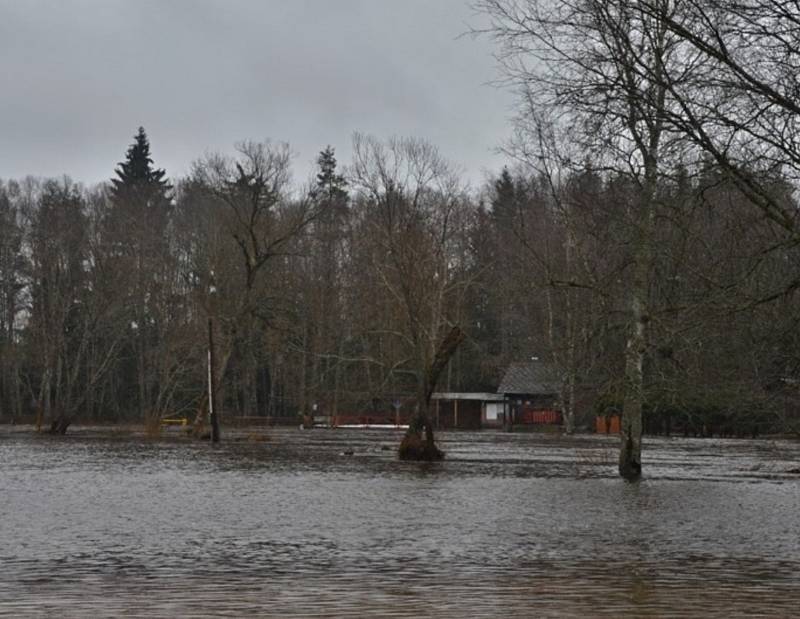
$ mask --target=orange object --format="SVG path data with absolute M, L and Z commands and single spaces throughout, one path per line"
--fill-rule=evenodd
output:
M 523 407 L 519 414 L 519 423 L 526 424 L 561 424 L 561 413 L 558 411 L 550 409 L 535 409 Z
M 599 434 L 620 434 L 621 424 L 620 416 L 615 414 L 615 415 L 604 416 L 596 415 L 595 426 L 595 431 Z

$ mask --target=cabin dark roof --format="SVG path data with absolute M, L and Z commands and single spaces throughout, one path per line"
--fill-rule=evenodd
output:
M 505 373 L 498 388 L 498 393 L 507 394 L 553 394 L 558 393 L 558 376 L 552 365 L 542 361 L 523 362 L 510 364 Z

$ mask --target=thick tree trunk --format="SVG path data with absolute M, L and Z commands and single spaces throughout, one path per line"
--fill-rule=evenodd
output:
M 642 468 L 641 459 L 643 386 L 643 366 L 645 351 L 646 319 L 641 298 L 635 292 L 633 301 L 634 323 L 627 345 L 625 371 L 625 392 L 621 423 L 621 443 L 619 461 L 619 472 L 622 477 L 629 480 L 635 480 L 640 477 Z
M 402 441 L 398 453 L 401 460 L 434 461 L 444 459 L 444 454 L 435 444 L 433 425 L 430 418 L 430 400 L 440 375 L 460 344 L 465 339 L 465 335 L 459 326 L 453 326 L 438 347 L 431 364 L 420 378 L 420 387 L 416 412 Z
M 644 364 L 646 351 L 649 317 L 647 308 L 653 247 L 652 248 L 654 222 L 653 213 L 656 179 L 654 164 L 650 164 L 640 206 L 640 228 L 634 260 L 634 271 L 631 296 L 631 326 L 626 349 L 624 384 L 624 397 L 621 424 L 621 441 L 619 461 L 619 472 L 622 477 L 632 481 L 640 478 L 642 470 L 641 449 L 643 422 L 642 416 L 644 396 Z
M 566 368 L 566 380 L 563 389 L 564 396 L 562 402 L 564 417 L 564 430 L 569 436 L 575 432 L 575 410 L 574 406 L 576 382 L 576 326 L 577 320 L 575 304 L 573 300 L 573 291 L 567 290 L 565 298 L 565 314 L 564 318 L 566 322 L 565 333 L 567 347 L 565 364 Z M 573 231 L 568 226 L 565 248 L 566 271 L 571 277 L 573 270 L 573 255 L 577 243 Z M 555 343 L 551 336 L 551 348 Z M 551 309 L 551 320 L 553 318 Z
M 65 435 L 69 426 L 70 426 L 72 421 L 71 417 L 62 412 L 51 422 L 49 433 L 56 435 Z
M 399 448 L 398 455 L 401 460 L 426 461 L 437 461 L 444 459 L 444 453 L 436 446 L 432 424 L 429 413 L 429 403 L 420 402 L 417 408 Z

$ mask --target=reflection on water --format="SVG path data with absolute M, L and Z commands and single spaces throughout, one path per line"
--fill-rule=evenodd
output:
M 52 441 L 6 430 L 0 436 L 0 615 L 56 617 L 116 616 L 435 617 L 557 617 L 796 616 L 800 611 L 800 538 L 798 534 L 800 445 L 796 443 L 673 439 L 651 440 L 646 446 L 646 480 L 627 484 L 615 476 L 614 440 L 598 437 L 563 440 L 545 436 L 492 433 L 452 433 L 441 436 L 449 460 L 431 465 L 397 462 L 392 451 L 400 436 L 390 431 L 270 430 L 270 442 L 209 444 L 100 437 L 87 432 Z

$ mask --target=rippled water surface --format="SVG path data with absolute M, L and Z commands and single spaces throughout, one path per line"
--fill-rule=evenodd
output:
M 46 617 L 258 616 L 273 617 L 678 617 L 800 617 L 800 443 L 774 441 L 653 439 L 646 442 L 646 478 L 636 485 L 615 477 L 615 441 L 604 437 L 562 438 L 530 434 L 452 433 L 440 436 L 449 459 L 432 465 L 398 462 L 392 450 L 400 438 L 393 430 L 269 430 L 267 442 L 228 441 L 217 447 L 171 439 L 153 441 L 127 436 L 111 437 L 85 430 L 57 440 L 6 429 L 0 433 L 0 615 Z

